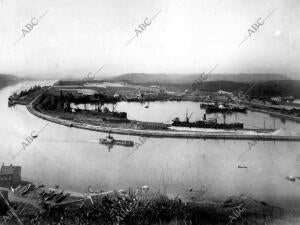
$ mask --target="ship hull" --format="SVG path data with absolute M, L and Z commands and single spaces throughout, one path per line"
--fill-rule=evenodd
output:
M 133 147 L 134 146 L 134 142 L 132 141 L 118 140 L 108 141 L 105 139 L 101 139 L 100 137 L 99 142 L 100 144 L 109 145 L 117 145 L 129 147 Z
M 217 113 L 232 113 L 236 112 L 241 113 L 247 113 L 247 107 L 241 106 L 236 106 L 232 105 L 230 106 L 226 106 L 221 108 L 217 105 L 209 103 L 202 103 L 201 105 L 200 103 L 200 108 L 206 109 L 206 113 L 208 114 Z
M 247 108 L 224 108 L 212 107 L 208 107 L 206 108 L 206 112 L 207 114 L 218 113 L 232 113 L 236 112 L 243 113 L 247 113 Z
M 173 122 L 172 126 L 182 127 L 197 128 L 204 128 L 221 129 L 243 129 L 244 127 L 245 126 L 241 123 L 224 124 L 218 123 L 211 123 L 202 121 L 198 121 L 196 122 Z

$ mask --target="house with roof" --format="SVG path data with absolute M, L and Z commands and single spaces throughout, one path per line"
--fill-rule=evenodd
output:
M 3 163 L 1 167 L 0 174 L 0 186 L 3 187 L 14 187 L 18 186 L 21 182 L 21 167 L 19 166 L 13 166 L 11 163 L 9 166 L 5 166 L 4 163 Z

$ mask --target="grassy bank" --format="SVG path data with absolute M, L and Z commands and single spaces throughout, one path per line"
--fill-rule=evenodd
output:
M 126 192 L 114 192 L 108 195 L 93 198 L 70 204 L 63 204 L 49 207 L 43 200 L 41 203 L 41 208 L 37 209 L 28 206 L 22 214 L 17 216 L 25 224 L 108 224 L 144 225 L 157 224 L 185 224 L 205 224 L 209 225 L 218 224 L 220 225 L 229 223 L 232 217 L 236 217 L 232 223 L 244 225 L 249 224 L 263 225 L 281 217 L 283 213 L 281 209 L 270 206 L 264 202 L 260 202 L 244 196 L 236 197 L 230 197 L 224 201 L 220 202 L 210 202 L 206 201 L 196 202 L 183 202 L 178 198 L 172 199 L 159 192 L 141 191 L 136 191 L 130 190 Z M 235 215 L 238 208 L 244 208 L 244 211 L 239 216 Z M 7 224 L 17 224 L 14 218 L 7 222 Z M 19 204 L 12 203 L 16 210 Z

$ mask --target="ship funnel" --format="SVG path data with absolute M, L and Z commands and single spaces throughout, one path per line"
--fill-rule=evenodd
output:
M 203 120 L 206 120 L 206 114 L 203 115 Z

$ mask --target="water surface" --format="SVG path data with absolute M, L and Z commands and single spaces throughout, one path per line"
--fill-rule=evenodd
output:
M 221 198 L 230 195 L 246 194 L 274 205 L 289 209 L 295 209 L 300 211 L 300 180 L 293 182 L 286 180 L 285 176 L 291 175 L 300 176 L 299 142 L 264 142 L 224 140 L 215 140 L 159 138 L 147 138 L 145 143 L 137 149 L 119 146 L 115 146 L 110 150 L 105 146 L 98 144 L 98 138 L 108 134 L 67 127 L 52 123 L 45 127 L 37 139 L 13 160 L 11 156 L 21 149 L 21 144 L 32 131 L 41 129 L 48 122 L 31 115 L 24 106 L 17 106 L 13 108 L 7 108 L 7 98 L 12 91 L 30 83 L 24 83 L 0 90 L 0 134 L 1 148 L 0 157 L 5 164 L 22 165 L 22 176 L 34 181 L 38 181 L 51 185 L 57 184 L 69 190 L 82 191 L 90 185 L 103 190 L 134 188 L 143 185 L 147 185 L 154 189 L 166 190 L 175 195 L 187 196 L 187 189 L 191 187 L 197 189 L 204 185 L 208 187 L 207 197 L 214 197 Z M 190 102 L 162 102 L 150 103 L 148 110 L 142 104 L 121 102 L 117 106 L 117 110 L 127 111 L 129 116 L 138 120 L 166 122 L 177 116 L 183 119 L 188 107 L 189 113 L 193 112 L 192 119 L 202 118 L 203 112 L 198 103 Z M 276 128 L 282 127 L 288 130 L 299 131 L 299 124 L 287 121 L 284 123 L 265 114 L 253 112 L 246 114 L 236 114 L 227 117 L 228 121 L 243 121 L 248 127 L 263 127 L 266 120 L 266 127 L 273 127 L 275 122 Z M 132 140 L 139 143 L 139 136 L 114 135 L 114 138 Z M 238 165 L 248 166 L 246 169 L 238 169 Z

